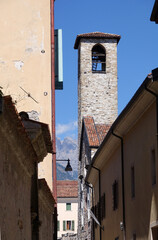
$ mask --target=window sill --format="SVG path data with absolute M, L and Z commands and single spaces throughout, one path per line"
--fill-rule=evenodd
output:
M 106 74 L 106 72 L 104 71 L 92 71 L 92 73 L 99 74 Z

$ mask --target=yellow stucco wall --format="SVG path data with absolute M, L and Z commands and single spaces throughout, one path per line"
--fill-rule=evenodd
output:
M 50 22 L 50 0 L 2 0 L 0 3 L 0 54 L 0 86 L 2 86 L 4 95 L 10 94 L 16 104 L 18 111 L 28 111 L 26 112 L 36 111 L 41 122 L 48 123 L 51 127 L 51 65 Z M 40 175 L 46 178 L 50 188 L 52 185 L 52 165 L 51 156 L 41 164 L 39 169 Z M 31 94 L 29 97 L 27 93 Z M 41 175 L 44 173 L 44 176 Z

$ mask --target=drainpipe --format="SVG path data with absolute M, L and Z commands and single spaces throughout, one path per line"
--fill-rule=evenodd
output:
M 122 183 L 122 197 L 123 213 L 123 227 L 121 223 L 120 224 L 121 229 L 123 232 L 123 239 L 125 240 L 126 238 L 126 226 L 125 211 L 125 191 L 124 176 L 124 153 L 123 142 L 123 138 L 120 136 L 119 136 L 113 132 L 113 129 L 112 132 L 113 135 L 121 140 L 121 167 Z
M 154 92 L 148 88 L 147 88 L 146 84 L 144 87 L 146 91 L 150 93 L 151 94 L 156 97 L 156 129 L 157 143 L 157 156 L 158 154 L 158 95 Z M 156 69 L 152 71 L 153 82 L 154 81 L 158 81 L 157 75 L 157 73 L 155 77 L 155 70 L 157 70 L 158 72 L 158 69 Z
M 99 174 L 99 208 L 100 210 L 100 206 L 101 194 L 101 176 L 100 171 L 101 173 L 100 169 L 96 168 L 95 166 L 91 165 L 91 167 L 97 170 Z M 102 232 L 101 221 L 101 214 L 99 214 L 100 230 L 100 240 L 102 240 L 102 233 L 101 230 Z
M 157 139 L 158 137 L 158 95 L 154 92 L 148 88 L 147 88 L 146 84 L 144 87 L 146 91 L 147 91 L 156 97 L 156 121 L 157 127 L 156 125 L 157 129 L 157 131 L 156 129 L 157 133 Z M 149 73 L 148 78 L 151 78 L 153 82 L 158 82 L 158 68 L 152 70 L 152 74 L 150 74 Z
M 145 90 L 147 91 L 156 97 L 156 121 L 157 127 L 156 125 L 157 131 L 157 138 L 158 136 L 158 95 L 151 90 L 147 88 L 146 84 L 145 86 Z
M 53 192 L 54 198 L 56 203 L 54 207 L 54 235 L 53 239 L 56 240 L 57 238 L 57 186 L 56 167 L 56 142 L 55 123 L 55 51 L 54 32 L 54 0 L 50 0 L 50 4 L 51 24 L 51 92 L 52 90 L 51 94 L 52 108 L 51 106 L 52 114 L 52 140 L 53 152 L 52 156 L 53 174 Z

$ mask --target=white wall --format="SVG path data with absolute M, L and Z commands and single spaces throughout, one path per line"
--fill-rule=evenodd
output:
M 60 231 L 58 231 L 58 237 L 60 237 L 63 235 L 61 234 L 72 233 L 77 233 L 78 219 L 78 203 L 77 198 L 58 198 L 57 208 L 58 214 L 58 221 L 60 221 Z M 74 226 L 74 231 L 69 230 L 63 231 L 63 221 L 72 221 L 73 219 L 75 223 Z M 71 210 L 67 211 L 66 208 L 66 203 L 71 203 Z

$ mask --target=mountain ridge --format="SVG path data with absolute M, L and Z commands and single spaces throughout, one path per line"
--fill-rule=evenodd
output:
M 78 177 L 78 147 L 77 140 L 75 140 L 69 137 L 67 137 L 62 140 L 58 137 L 56 137 L 56 149 L 57 173 L 57 180 L 76 180 Z M 72 172 L 66 172 L 65 169 L 67 162 L 63 161 L 58 162 L 58 160 L 68 160 L 66 159 L 70 159 L 70 163 L 72 167 Z

